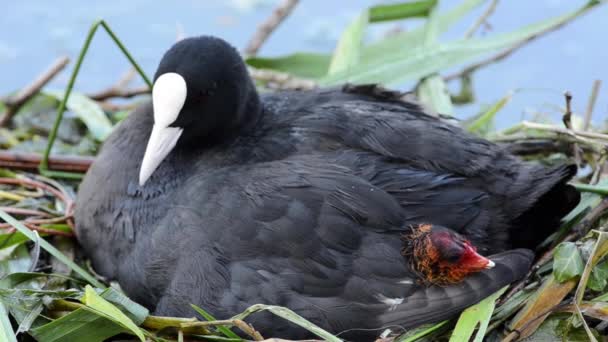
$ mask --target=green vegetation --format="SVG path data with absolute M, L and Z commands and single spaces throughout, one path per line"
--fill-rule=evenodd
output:
M 27 334 L 40 341 L 98 341 L 118 335 L 135 340 L 182 341 L 186 336 L 191 340 L 241 341 L 235 330 L 257 340 L 261 335 L 246 323 L 248 315 L 267 311 L 301 326 L 327 341 L 340 341 L 337 337 L 307 321 L 287 308 L 257 305 L 234 317 L 217 320 L 203 309 L 193 305 L 192 316 L 199 314 L 208 321 L 186 318 L 156 317 L 95 275 L 92 269 L 75 256 L 78 247 L 71 231 L 74 193 L 82 173 L 53 170 L 49 155 L 92 155 L 113 127 L 139 100 L 120 108 L 108 107 L 73 88 L 83 60 L 97 28 L 103 27 L 150 88 L 151 82 L 104 20 L 93 25 L 72 71 L 68 87 L 64 90 L 44 89 L 19 108 L 11 129 L 0 128 L 0 145 L 11 152 L 41 152 L 44 157 L 39 166 L 40 175 L 5 169 L 0 174 L 0 216 L 3 220 L 0 231 L 0 340 L 17 341 Z M 524 122 L 502 131 L 494 131 L 493 122 L 514 95 L 510 93 L 462 124 L 471 132 L 501 143 L 526 157 L 548 163 L 564 158 L 576 148 L 575 156 L 580 165 L 589 165 L 593 171 L 579 180 L 578 189 L 585 192 L 581 203 L 566 219 L 561 229 L 545 241 L 542 247 L 551 252 L 542 256 L 526 281 L 503 289 L 462 313 L 459 319 L 418 328 L 396 337 L 395 341 L 447 340 L 451 341 L 548 340 L 600 340 L 608 319 L 608 233 L 604 231 L 604 215 L 608 206 L 608 179 L 601 169 L 606 161 L 608 137 L 604 129 L 579 129 L 574 123 L 581 119 L 566 106 L 565 121 L 568 125 Z M 577 10 L 505 33 L 474 37 L 475 26 L 461 39 L 443 43 L 438 38 L 474 9 L 488 3 L 483 0 L 464 0 L 446 12 L 437 11 L 435 0 L 420 0 L 372 7 L 363 11 L 345 29 L 332 54 L 317 54 L 301 52 L 278 58 L 250 56 L 246 59 L 261 89 L 326 86 L 352 82 L 377 82 L 388 86 L 417 81 L 416 94 L 430 108 L 442 114 L 453 114 L 454 96 L 448 92 L 443 71 L 455 67 L 464 67 L 464 71 L 451 78 L 472 79 L 474 71 L 505 56 L 520 46 L 571 21 L 603 3 L 597 0 L 583 1 Z M 416 29 L 388 35 L 377 41 L 366 42 L 366 28 L 376 22 L 404 20 L 426 18 Z M 10 107 L 0 101 L 0 113 Z M 27 166 L 32 171 L 38 162 L 30 162 Z M 65 110 L 74 114 L 63 118 Z

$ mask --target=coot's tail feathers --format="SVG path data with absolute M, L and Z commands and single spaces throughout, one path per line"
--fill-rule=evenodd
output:
M 387 308 L 385 312 L 378 317 L 380 325 L 384 327 L 395 326 L 400 326 L 407 329 L 423 324 L 438 322 L 453 317 L 469 306 L 473 305 L 507 285 L 523 278 L 530 268 L 534 255 L 529 249 L 516 249 L 497 254 L 490 257 L 495 263 L 495 267 L 466 278 L 462 283 L 445 287 L 434 286 L 422 287 L 410 296 L 404 299 L 400 304 Z
M 568 183 L 577 171 L 577 167 L 573 165 L 562 165 L 549 168 L 540 167 L 533 172 L 530 179 L 530 183 L 525 189 L 521 189 L 522 195 L 526 200 L 518 202 L 524 204 L 526 209 L 517 217 L 513 224 L 514 230 L 510 235 L 512 240 L 512 246 L 533 249 L 537 246 L 559 226 L 561 221 L 580 201 L 580 193 Z

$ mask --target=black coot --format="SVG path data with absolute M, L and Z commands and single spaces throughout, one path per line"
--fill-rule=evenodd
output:
M 401 99 L 401 94 L 370 85 L 258 95 L 238 52 L 221 39 L 210 37 L 188 38 L 174 45 L 164 56 L 155 75 L 152 105 L 143 105 L 120 124 L 108 139 L 80 187 L 76 209 L 77 235 L 98 273 L 117 280 L 131 297 L 162 315 L 193 316 L 189 303 L 197 304 L 220 318 L 229 317 L 258 302 L 286 306 L 334 333 L 350 329 L 378 329 L 395 324 L 404 327 L 446 319 L 526 273 L 532 255 L 520 249 L 491 257 L 497 267 L 465 278 L 462 284 L 440 287 L 419 285 L 416 274 L 401 254 L 403 233 L 409 226 L 423 223 L 444 226 L 464 234 L 483 253 L 498 253 L 510 248 L 533 247 L 557 227 L 560 220 L 580 200 L 577 192 L 566 184 L 576 171 L 572 166 L 545 167 L 521 161 L 490 142 L 472 136 L 450 124 L 425 114 L 417 105 Z M 304 330 L 263 313 L 254 317 L 253 325 L 267 334 L 295 338 L 307 336 Z M 350 330 L 350 337 L 361 338 L 370 331 Z

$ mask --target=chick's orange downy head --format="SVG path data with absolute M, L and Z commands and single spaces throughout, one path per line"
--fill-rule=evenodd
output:
M 412 232 L 403 236 L 404 243 L 403 254 L 409 262 L 413 270 L 420 275 L 422 281 L 428 284 L 447 285 L 461 282 L 466 276 L 494 266 L 493 262 L 477 253 L 475 247 L 467 240 L 456 232 L 440 226 L 434 226 L 427 224 L 423 224 L 412 228 Z

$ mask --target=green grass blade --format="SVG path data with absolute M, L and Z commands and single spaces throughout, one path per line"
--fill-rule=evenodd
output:
M 330 64 L 328 74 L 334 74 L 340 72 L 348 72 L 349 69 L 359 63 L 361 49 L 362 49 L 364 33 L 368 23 L 368 12 L 366 11 L 361 14 L 346 28 L 338 42 Z
M 289 309 L 282 307 L 269 305 L 257 304 L 248 308 L 244 312 L 233 317 L 232 319 L 244 319 L 252 313 L 264 311 L 268 311 L 297 325 L 305 329 L 329 342 L 341 342 L 341 339 L 305 319 Z
M 67 102 L 66 106 L 72 112 L 82 121 L 91 133 L 93 137 L 99 141 L 103 141 L 109 135 L 112 130 L 112 123 L 106 115 L 101 107 L 94 101 L 80 93 L 72 93 Z M 44 93 L 60 100 L 61 101 L 65 96 L 65 92 L 61 90 L 55 90 L 45 89 Z
M 395 342 L 414 342 L 427 335 L 446 325 L 450 321 L 448 320 L 429 326 L 427 325 L 412 330 L 401 336 L 396 339 Z
M 58 177 L 67 176 L 69 179 L 75 176 L 69 173 L 48 172 L 48 159 L 53 145 L 56 139 L 59 126 L 62 120 L 69 98 L 74 86 L 76 78 L 79 72 L 85 56 L 90 46 L 92 40 L 98 28 L 103 27 L 140 75 L 147 85 L 152 89 L 152 84 L 139 65 L 135 61 L 126 48 L 107 24 L 104 20 L 99 20 L 92 25 L 86 37 L 66 88 L 64 97 L 60 103 L 57 112 L 57 116 L 48 138 L 48 143 L 39 166 L 39 169 L 42 174 L 52 177 Z
M 8 342 L 17 342 L 16 336 L 13 330 L 9 317 L 8 312 L 5 307 L 3 303 L 0 302 L 0 340 Z
M 71 260 L 44 239 L 40 239 L 40 244 L 42 248 L 65 264 L 84 279 L 96 287 L 101 288 L 105 288 L 105 286 L 86 271 Z M 0 218 L 1 218 L 15 228 L 21 233 L 26 236 L 32 241 L 36 241 L 36 237 L 33 232 L 13 217 L 4 211 L 0 209 Z
M 125 329 L 136 335 L 142 342 L 146 339 L 142 331 L 131 319 L 115 306 L 97 294 L 93 288 L 88 284 L 85 288 L 85 294 L 83 300 L 85 305 L 99 315 L 108 319 L 121 326 Z
M 577 183 L 570 183 L 570 185 L 574 186 L 577 190 L 581 192 L 585 192 L 597 194 L 604 196 L 608 195 L 608 186 L 594 185 L 585 184 Z
M 585 13 L 596 5 L 589 4 L 576 10 L 554 18 L 530 25 L 508 33 L 498 34 L 484 38 L 468 39 L 429 47 L 424 45 L 405 49 L 395 46 L 392 51 L 388 51 L 383 55 L 376 58 L 364 60 L 358 65 L 350 69 L 348 73 L 342 72 L 327 76 L 318 82 L 322 85 L 331 85 L 340 84 L 347 80 L 357 83 L 378 82 L 388 84 L 393 84 L 406 81 L 416 80 L 426 76 L 464 63 L 489 53 L 509 48 L 541 33 L 549 31 L 561 26 Z
M 382 4 L 374 6 L 369 9 L 369 22 L 377 22 L 390 21 L 416 17 L 424 17 L 428 16 L 432 8 L 436 6 L 438 0 L 421 0 L 419 1 L 410 1 L 401 3 L 389 4 Z
M 397 49 L 402 54 L 409 49 L 422 45 L 425 38 L 425 28 L 423 26 L 392 36 L 386 37 L 379 41 L 368 45 L 364 50 L 362 56 L 362 61 L 371 61 L 376 60 L 387 54 L 394 53 Z M 462 18 L 468 13 L 485 2 L 487 0 L 466 0 L 447 12 L 438 14 L 437 27 L 438 33 L 446 32 L 450 27 Z
M 446 83 L 440 75 L 436 74 L 428 75 L 422 80 L 417 89 L 417 94 L 421 101 L 432 108 L 436 112 L 446 115 L 453 115 L 453 107 L 451 99 Z M 427 47 L 436 47 L 438 43 L 438 37 L 439 33 L 437 8 L 435 7 L 430 12 L 429 17 L 424 27 L 425 36 L 424 45 Z
M 68 314 L 43 325 L 30 330 L 29 333 L 39 341 L 52 342 L 81 342 L 104 341 L 113 336 L 125 332 L 124 328 L 109 320 L 93 312 L 83 308 L 80 308 Z
M 483 300 L 477 304 L 468 308 L 462 313 L 450 338 L 449 342 L 469 341 L 474 332 L 477 326 L 478 330 L 474 340 L 476 342 L 482 342 L 484 336 L 494 309 L 496 300 L 504 293 L 508 286 L 506 286 Z
M 492 122 L 498 112 L 508 104 L 512 98 L 512 94 L 508 94 L 495 103 L 491 108 L 481 115 L 469 125 L 468 124 L 466 128 L 469 132 L 479 134 L 483 132 Z
M 246 59 L 246 63 L 251 66 L 260 69 L 269 69 L 289 73 L 292 75 L 303 78 L 313 79 L 317 79 L 326 75 L 331 61 L 331 56 L 326 54 L 310 53 L 295 53 L 289 55 L 271 58 L 257 57 L 250 57 Z
M 432 74 L 434 75 L 425 78 L 420 84 L 417 89 L 417 94 L 421 102 L 430 107 L 438 113 L 453 116 L 453 106 L 447 86 L 442 77 L 437 74 Z
M 208 321 L 216 321 L 216 319 L 210 314 L 203 309 L 198 306 L 191 304 L 191 307 L 204 318 Z M 235 333 L 228 328 L 224 326 L 217 326 L 217 329 L 228 338 L 235 338 L 240 340 L 240 337 Z
M 326 75 L 331 61 L 331 56 L 326 54 L 312 53 L 305 53 L 301 52 L 285 56 L 271 58 L 257 57 L 251 57 L 246 59 L 247 64 L 259 69 L 268 69 L 286 72 L 298 77 L 313 79 L 319 79 Z M 396 35 L 388 37 L 364 47 L 361 52 L 361 61 L 374 60 L 389 53 L 393 53 L 396 48 L 401 49 L 409 49 L 419 45 L 424 41 L 424 27 L 419 28 Z M 487 0 L 466 0 L 456 7 L 446 12 L 438 15 L 437 26 L 438 33 L 444 32 L 452 25 L 472 10 Z M 374 14 L 374 8 L 384 6 L 384 5 L 371 7 L 372 16 L 389 15 L 378 11 Z M 377 21 L 381 18 L 378 17 L 369 19 L 371 21 Z M 384 12 L 385 8 L 380 11 Z M 430 3 L 435 1 L 427 1 Z

